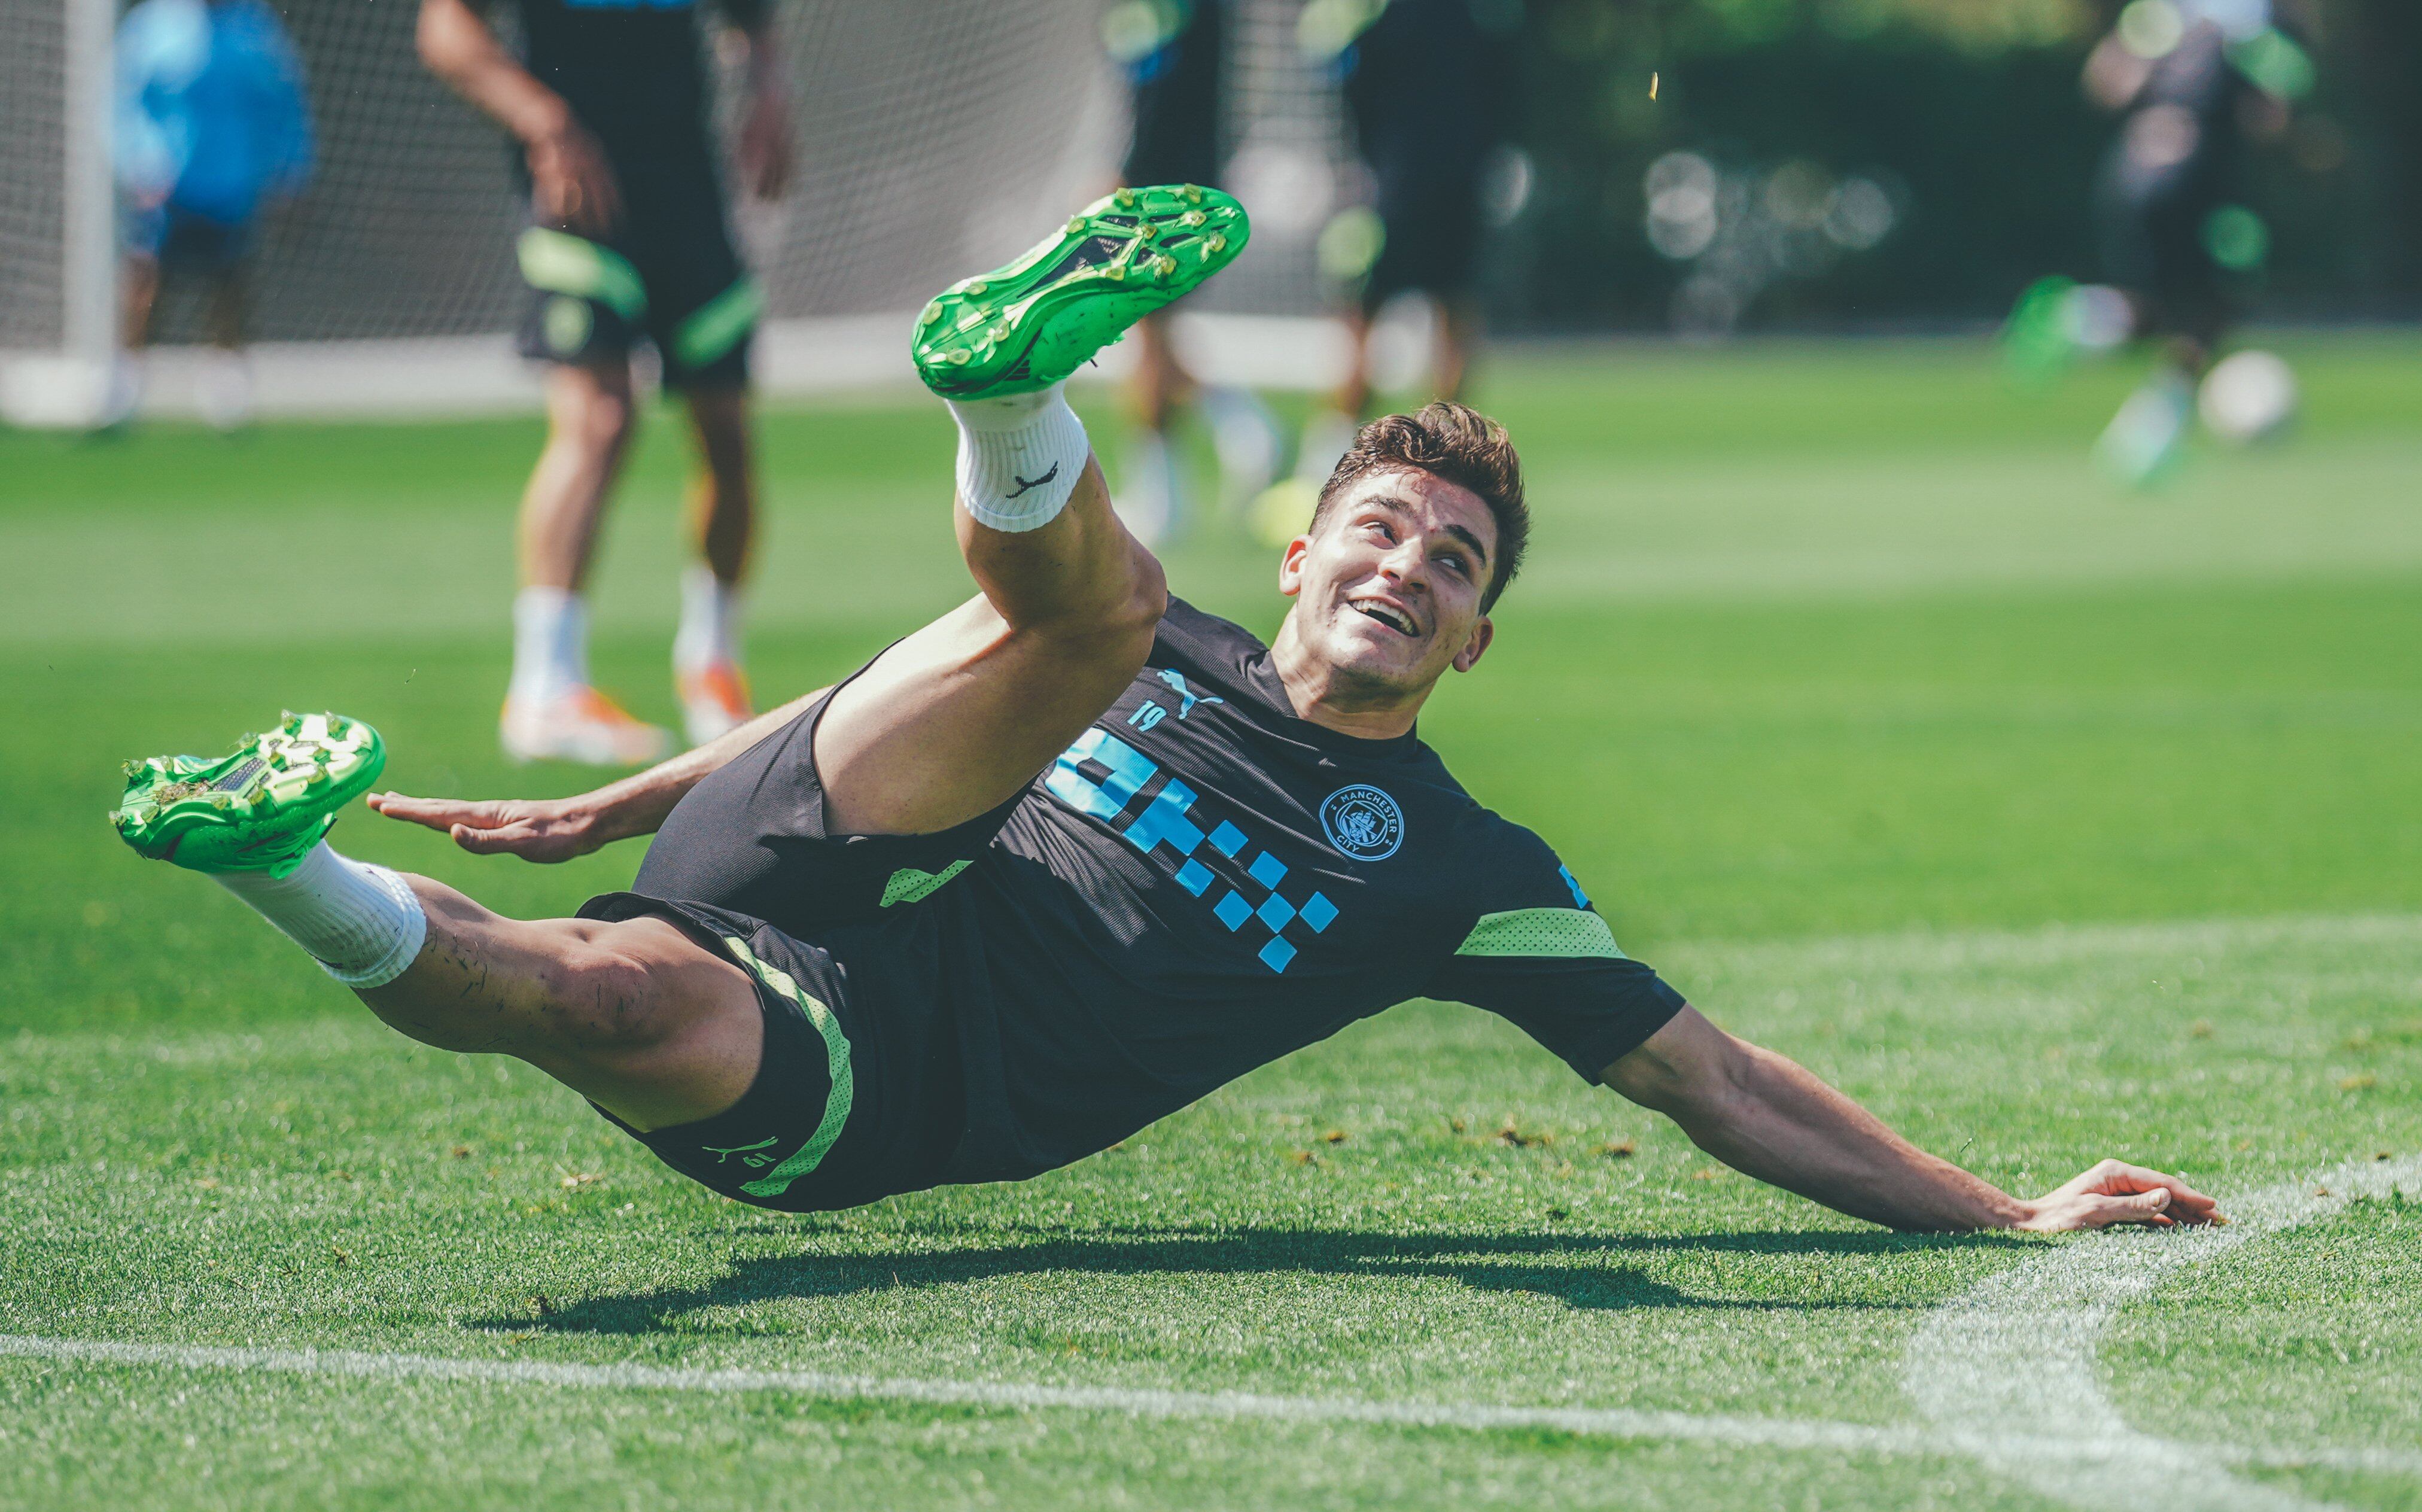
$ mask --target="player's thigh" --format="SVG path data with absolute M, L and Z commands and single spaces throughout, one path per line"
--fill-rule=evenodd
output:
M 515 1053 L 636 1128 L 646 1130 L 710 1118 L 736 1103 L 756 1076 L 763 1040 L 763 1016 L 756 988 L 746 971 L 662 918 L 636 918 L 617 921 L 553 921 L 560 939 L 545 978 L 548 989 L 514 1047 Z
M 813 757 L 825 791 L 826 821 L 835 834 L 928 834 L 973 820 L 1014 796 L 1113 702 L 1141 668 L 1152 644 L 1153 624 L 1139 617 L 1112 619 L 1098 625 L 1014 629 L 981 596 L 902 640 L 835 693 L 813 734 Z

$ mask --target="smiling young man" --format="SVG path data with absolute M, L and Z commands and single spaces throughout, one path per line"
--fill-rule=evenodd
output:
M 632 834 L 656 833 L 632 890 L 593 899 L 574 920 L 509 921 L 440 884 L 347 860 L 320 838 L 340 805 L 375 780 L 383 753 L 368 727 L 329 716 L 297 718 L 214 764 L 184 757 L 137 764 L 116 821 L 137 851 L 210 873 L 297 940 L 391 1026 L 443 1048 L 517 1055 L 564 1081 L 676 1169 L 738 1200 L 796 1211 L 841 1207 L 937 1185 L 1029 1177 L 1095 1153 L 1240 1075 L 1415 996 L 1465 1001 L 1508 1017 L 1586 1078 L 1673 1117 L 1702 1148 L 1738 1169 L 1853 1215 L 1909 1229 L 2068 1228 L 2210 1220 L 2211 1201 L 2162 1174 L 2106 1161 L 2042 1199 L 2024 1202 L 1912 1147 L 1794 1063 L 1722 1033 L 1617 942 L 1545 841 L 1479 805 L 1415 732 L 1415 717 L 1443 675 L 1481 665 L 1529 530 L 1517 454 L 1501 427 L 1454 402 L 1365 426 L 1279 566 L 1292 607 L 1272 645 L 1167 595 L 1159 564 L 1122 528 L 1060 382 L 1123 327 L 1204 280 L 1243 245 L 1243 213 L 1213 190 L 1120 190 L 1015 264 L 948 290 L 920 317 L 916 359 L 958 419 L 956 531 L 981 595 L 894 645 L 856 675 L 653 771 L 571 801 L 475 805 L 381 795 L 382 813 L 448 830 L 467 849 L 552 861 Z

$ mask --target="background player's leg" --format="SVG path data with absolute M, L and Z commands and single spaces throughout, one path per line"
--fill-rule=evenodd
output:
M 1176 354 L 1166 311 L 1145 318 L 1137 326 L 1138 358 L 1131 388 L 1140 427 L 1128 446 L 1120 507 L 1123 518 L 1146 543 L 1165 543 L 1180 529 L 1189 511 L 1171 436 L 1181 406 L 1192 397 L 1194 385 Z
M 548 369 L 544 386 L 549 435 L 522 500 L 518 540 L 522 585 L 577 593 L 584 585 L 604 505 L 624 456 L 634 421 L 632 384 L 627 363 L 619 356 L 594 365 L 559 364 Z
M 688 493 L 690 525 L 700 559 L 684 570 L 681 618 L 673 647 L 674 671 L 690 740 L 699 745 L 718 737 L 751 717 L 740 646 L 740 595 L 754 539 L 755 496 L 748 392 L 743 384 L 721 384 L 688 387 L 684 396 L 699 456 Z
M 240 428 L 250 420 L 253 402 L 251 374 L 244 352 L 248 299 L 247 255 L 241 254 L 212 273 L 207 310 L 209 334 L 214 349 L 209 369 L 204 373 L 197 397 L 203 417 L 212 428 L 224 432 Z
M 660 758 L 670 742 L 666 732 L 637 720 L 599 695 L 590 684 L 584 585 L 606 500 L 621 465 L 634 424 L 634 401 L 627 359 L 619 352 L 592 362 L 555 364 L 544 380 L 549 436 L 524 495 L 518 532 L 521 589 L 515 600 L 514 664 L 501 729 L 506 750 L 517 759 L 556 758 L 603 764 L 632 764 Z

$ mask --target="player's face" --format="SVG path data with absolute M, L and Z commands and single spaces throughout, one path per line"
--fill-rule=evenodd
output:
M 1282 564 L 1281 591 L 1298 600 L 1292 613 L 1306 647 L 1335 671 L 1358 682 L 1415 693 L 1424 691 L 1450 669 L 1468 671 L 1485 651 L 1493 630 L 1480 605 L 1495 563 L 1496 526 L 1487 506 L 1471 491 L 1420 471 L 1393 470 L 1365 475 L 1338 498 L 1312 533 L 1291 542 Z

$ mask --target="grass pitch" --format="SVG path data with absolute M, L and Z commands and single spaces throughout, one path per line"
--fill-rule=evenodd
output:
M 505 670 L 508 513 L 537 432 L 498 423 L 269 428 L 235 441 L 165 427 L 104 446 L 0 434 L 0 805 L 6 805 L 0 963 L 0 1336 L 373 1355 L 317 1373 L 0 1353 L 0 1506 L 360 1506 L 2048 1505 L 1957 1443 L 1924 1444 L 1909 1355 L 1932 1309 L 2063 1244 L 1885 1235 L 1739 1179 L 1484 1015 L 1413 1004 L 1255 1075 L 1102 1156 L 1030 1185 L 943 1191 L 816 1219 L 744 1210 L 683 1183 L 532 1071 L 423 1051 L 386 1032 L 217 889 L 124 854 L 102 823 L 121 757 L 223 744 L 284 705 L 343 708 L 382 727 L 407 791 L 570 792 L 578 773 L 503 767 L 492 733 Z M 1552 838 L 1618 931 L 1721 1021 L 1801 1058 L 1928 1146 L 2021 1189 L 2117 1152 L 2242 1193 L 2370 1157 L 2422 1154 L 2422 376 L 2412 342 L 2347 338 L 2296 346 L 2313 417 L 2290 448 L 2201 459 L 2168 495 L 2134 499 L 2098 484 L 2082 450 L 2127 377 L 2104 371 L 2044 400 L 2005 393 L 1981 351 L 1957 345 L 1520 356 L 1496 367 L 1482 400 L 1512 424 L 1533 475 L 1538 552 L 1486 667 L 1442 690 L 1423 731 L 1482 798 Z M 2096 1369 L 2115 1419 L 2160 1439 L 2255 1453 L 2228 1497 L 2422 1506 L 2422 1208 L 2370 1199 L 2175 1274 L 2108 1321 Z M 827 680 L 967 589 L 948 542 L 948 424 L 928 405 L 775 415 L 754 663 L 768 693 Z M 643 444 L 597 590 L 602 680 L 664 717 L 679 440 L 660 424 Z M 630 875 L 633 847 L 554 870 L 477 858 L 360 812 L 339 843 L 522 911 L 561 911 Z M 715 1368 L 1110 1393 L 1088 1409 L 712 1385 Z M 1208 526 L 1171 559 L 1179 591 L 1266 630 L 1278 609 L 1264 556 Z M 392 1357 L 670 1368 L 655 1384 L 408 1374 Z M 1286 1397 L 1269 1417 L 1134 1413 L 1169 1392 Z M 1624 1410 L 1643 1416 L 1475 1426 L 1455 1415 L 1479 1406 Z M 1435 1423 L 1354 1421 L 1357 1404 L 1438 1404 Z

